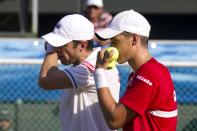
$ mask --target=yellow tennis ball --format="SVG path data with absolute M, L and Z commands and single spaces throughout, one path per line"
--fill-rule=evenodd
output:
M 114 52 L 112 57 L 110 58 L 109 63 L 107 66 L 107 69 L 111 69 L 115 67 L 116 65 L 117 60 L 119 56 L 119 51 L 114 47 L 110 47 L 105 50 L 105 51 L 109 52 L 108 53 L 113 50 Z

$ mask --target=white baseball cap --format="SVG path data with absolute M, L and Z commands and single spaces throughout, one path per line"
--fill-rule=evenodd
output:
M 64 45 L 72 41 L 73 40 L 89 40 L 93 39 L 94 35 L 94 27 L 93 25 L 88 19 L 81 15 L 77 14 L 72 14 L 74 15 L 68 15 L 62 18 L 57 24 L 54 29 L 54 31 L 47 34 L 41 37 L 44 39 L 51 45 L 55 47 L 59 47 Z
M 87 6 L 92 6 L 103 7 L 103 0 L 87 0 L 86 3 Z
M 149 35 L 151 27 L 149 23 L 144 16 L 143 16 L 137 12 L 133 10 L 127 10 L 129 11 L 124 11 L 116 15 L 113 19 L 108 28 L 106 28 L 102 30 L 97 31 L 96 34 L 100 37 L 104 39 L 109 39 L 125 31 L 126 32 L 138 34 L 142 36 L 150 37 L 149 36 Z

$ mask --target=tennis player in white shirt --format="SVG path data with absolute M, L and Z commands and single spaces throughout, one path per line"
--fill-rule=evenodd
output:
M 60 102 L 60 115 L 61 127 L 62 131 L 112 131 L 108 127 L 106 123 L 102 114 L 98 100 L 93 73 L 95 69 L 97 54 L 100 50 L 100 48 L 93 49 L 92 40 L 94 36 L 94 28 L 92 23 L 84 17 L 77 14 L 64 16 L 57 24 L 54 29 L 54 31 L 41 37 L 47 40 L 45 44 L 47 49 L 43 64 L 42 65 L 38 82 L 40 86 L 44 89 L 48 90 L 52 90 L 61 89 L 63 93 Z M 116 68 L 111 69 L 106 72 L 107 80 L 110 84 L 110 90 L 114 98 L 117 102 L 119 99 L 119 91 L 120 87 L 119 78 L 118 72 Z M 61 70 L 58 68 L 57 63 L 58 59 L 65 65 L 73 65 L 72 67 Z

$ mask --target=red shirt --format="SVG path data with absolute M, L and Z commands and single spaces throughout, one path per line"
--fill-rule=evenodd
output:
M 169 72 L 167 68 L 158 62 L 153 58 L 148 61 L 148 62 L 141 66 L 139 70 L 135 73 L 131 73 L 125 94 L 120 100 L 120 102 L 136 113 L 136 116 L 123 126 L 123 131 L 176 131 L 177 119 L 177 110 L 176 95 L 171 77 Z

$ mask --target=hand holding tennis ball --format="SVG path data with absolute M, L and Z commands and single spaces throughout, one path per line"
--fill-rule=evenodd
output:
M 119 56 L 119 54 L 118 50 L 114 47 L 110 47 L 105 50 L 105 55 L 104 53 L 105 57 L 107 54 L 107 57 L 109 57 L 108 61 L 109 63 L 107 65 L 107 69 L 113 69 L 116 65 L 117 60 Z
M 114 47 L 110 47 L 108 48 L 107 48 L 98 52 L 96 65 L 96 69 L 100 68 L 107 69 L 111 69 L 115 67 L 116 65 L 117 60 L 119 56 L 119 54 L 118 50 Z

